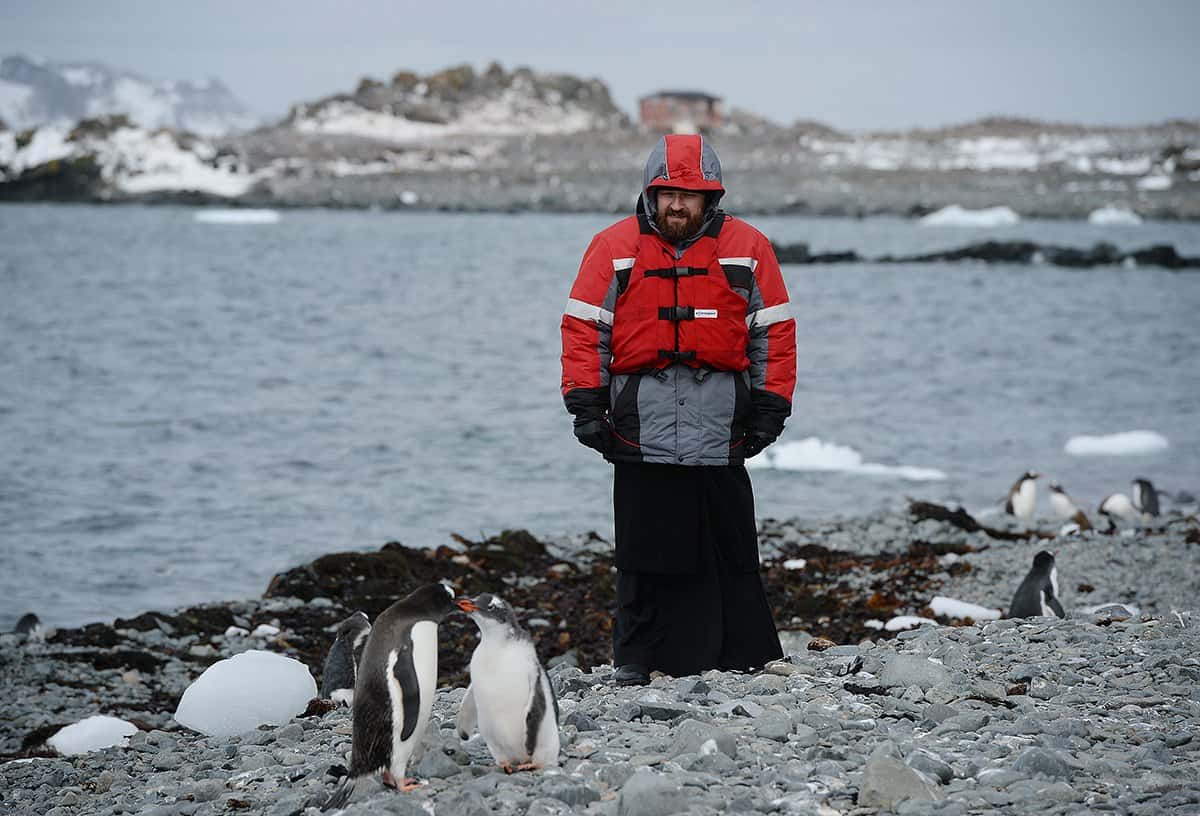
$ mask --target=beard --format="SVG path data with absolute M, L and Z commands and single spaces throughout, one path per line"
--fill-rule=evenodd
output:
M 699 232 L 705 221 L 706 212 L 702 211 L 693 217 L 685 210 L 668 209 L 667 211 L 657 213 L 655 221 L 660 233 L 671 242 L 679 243 L 693 237 Z M 683 218 L 673 218 L 668 216 L 682 216 Z

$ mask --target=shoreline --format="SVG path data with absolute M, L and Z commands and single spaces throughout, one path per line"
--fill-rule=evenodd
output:
M 1108 768 L 1119 752 L 1147 754 L 1155 763 L 1144 792 L 1181 795 L 1181 806 L 1200 801 L 1200 786 L 1179 781 L 1200 767 L 1200 742 L 1178 736 L 1200 725 L 1200 704 L 1190 701 L 1199 677 L 1200 520 L 1178 513 L 1110 534 L 1057 540 L 1048 524 L 1035 529 L 1044 538 L 1020 539 L 1015 523 L 972 532 L 911 510 L 815 524 L 764 519 L 760 531 L 763 573 L 787 657 L 758 675 L 711 671 L 698 678 L 657 677 L 650 688 L 621 689 L 607 685 L 611 571 L 607 541 L 584 534 L 577 559 L 566 561 L 561 542 L 544 543 L 522 530 L 425 552 L 390 543 L 377 552 L 334 553 L 277 575 L 261 599 L 214 603 L 59 631 L 43 644 L 0 635 L 0 659 L 9 689 L 1 706 L 0 776 L 11 797 L 35 790 L 47 773 L 63 780 L 36 802 L 70 813 L 119 812 L 113 791 L 90 787 L 98 774 L 126 780 L 124 804 L 186 806 L 183 813 L 225 813 L 242 800 L 265 812 L 298 813 L 344 759 L 350 722 L 342 709 L 226 740 L 203 737 L 177 725 L 170 716 L 181 693 L 209 664 L 251 647 L 299 658 L 318 677 L 336 623 L 358 608 L 378 609 L 420 582 L 447 577 L 465 591 L 496 590 L 517 607 L 554 679 L 564 708 L 562 771 L 503 777 L 479 744 L 460 745 L 451 728 L 476 634 L 468 620 L 443 625 L 438 699 L 427 753 L 413 764 L 429 783 L 415 798 L 442 812 L 521 812 L 546 798 L 587 813 L 630 814 L 640 785 L 715 812 L 737 805 L 750 812 L 790 812 L 776 800 L 846 812 L 872 801 L 871 768 L 905 776 L 892 762 L 927 775 L 908 784 L 936 812 L 947 801 L 966 806 L 977 796 L 1006 811 L 1001 799 L 1030 782 L 1028 805 L 1050 784 L 1063 798 L 1046 800 L 1068 812 L 1102 793 L 1119 803 Z M 872 630 L 866 621 L 925 612 L 935 594 L 1003 608 L 1037 549 L 1058 549 L 1061 594 L 1068 618 L 974 623 L 939 618 L 939 625 L 894 632 Z M 55 759 L 42 743 L 61 726 L 98 712 L 123 717 L 139 726 L 130 747 Z M 1003 752 L 981 743 L 965 754 L 954 740 L 987 735 L 940 729 L 949 719 L 984 716 L 1012 732 Z M 706 728 L 719 730 L 716 753 L 674 743 Z M 1142 614 L 1084 613 L 1078 608 L 1108 601 L 1133 604 Z M 374 786 L 353 801 L 396 805 L 395 795 Z M 251 632 L 263 622 L 280 631 L 256 637 L 225 633 L 231 625 Z M 8 798 L 15 812 L 46 812 L 30 801 Z M 1080 734 L 1055 734 L 1049 726 L 1066 718 Z M 824 651 L 809 649 L 814 635 L 842 644 Z M 936 705 L 956 709 L 918 735 L 922 723 L 945 712 Z M 918 674 L 892 686 L 888 669 Z M 942 661 L 912 663 L 913 650 Z M 6 760 L 47 756 L 27 764 Z

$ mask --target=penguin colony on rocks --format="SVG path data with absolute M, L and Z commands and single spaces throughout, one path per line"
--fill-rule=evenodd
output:
M 1009 618 L 1017 618 L 1054 615 L 1062 619 L 1066 615 L 1058 597 L 1057 571 L 1054 552 L 1040 551 L 1034 558 L 1032 567 L 1015 592 L 1008 613 Z M 1148 479 L 1138 478 L 1132 481 L 1133 500 L 1121 493 L 1111 494 L 1100 502 L 1097 512 L 1109 522 L 1108 531 L 1116 529 L 1117 520 L 1145 520 L 1159 515 L 1158 492 Z M 1059 536 L 1067 536 L 1094 529 L 1086 514 L 1057 481 L 1049 483 L 1051 505 L 1057 517 L 1068 521 L 1059 531 Z M 1005 511 L 1026 523 L 1033 518 L 1036 505 L 1036 481 L 1041 475 L 1036 471 L 1026 471 L 1009 489 L 1005 502 Z
M 496 595 L 484 594 L 472 599 L 455 597 L 454 591 L 443 583 L 427 584 L 387 608 L 373 624 L 359 611 L 339 625 L 323 671 L 322 695 L 352 706 L 351 764 L 348 775 L 321 808 L 327 810 L 344 807 L 353 794 L 357 779 L 380 772 L 384 784 L 404 792 L 419 786 L 406 776 L 407 763 L 427 730 L 436 689 L 438 624 L 450 614 L 460 610 L 470 615 L 482 634 L 470 663 L 471 682 L 458 714 L 458 732 L 465 741 L 477 727 L 497 764 L 507 773 L 558 765 L 559 743 L 559 709 L 551 683 L 537 656 L 530 634 L 521 626 L 511 606 Z

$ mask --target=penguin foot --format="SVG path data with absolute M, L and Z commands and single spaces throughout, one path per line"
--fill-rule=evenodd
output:
M 527 763 L 523 763 L 515 767 L 517 771 L 527 771 L 540 770 L 542 766 L 532 762 Z
M 410 792 L 419 788 L 422 787 L 422 783 L 418 780 L 414 778 L 405 778 L 401 785 L 397 786 L 397 790 L 403 792 Z

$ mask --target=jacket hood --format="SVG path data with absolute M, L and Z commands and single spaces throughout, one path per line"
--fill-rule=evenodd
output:
M 645 209 L 653 224 L 657 214 L 656 198 L 651 191 L 655 188 L 663 187 L 701 192 L 706 194 L 706 210 L 711 214 L 716 208 L 725 191 L 723 186 L 720 160 L 715 151 L 700 135 L 673 134 L 662 137 L 649 154 L 645 167 L 642 199 Z

